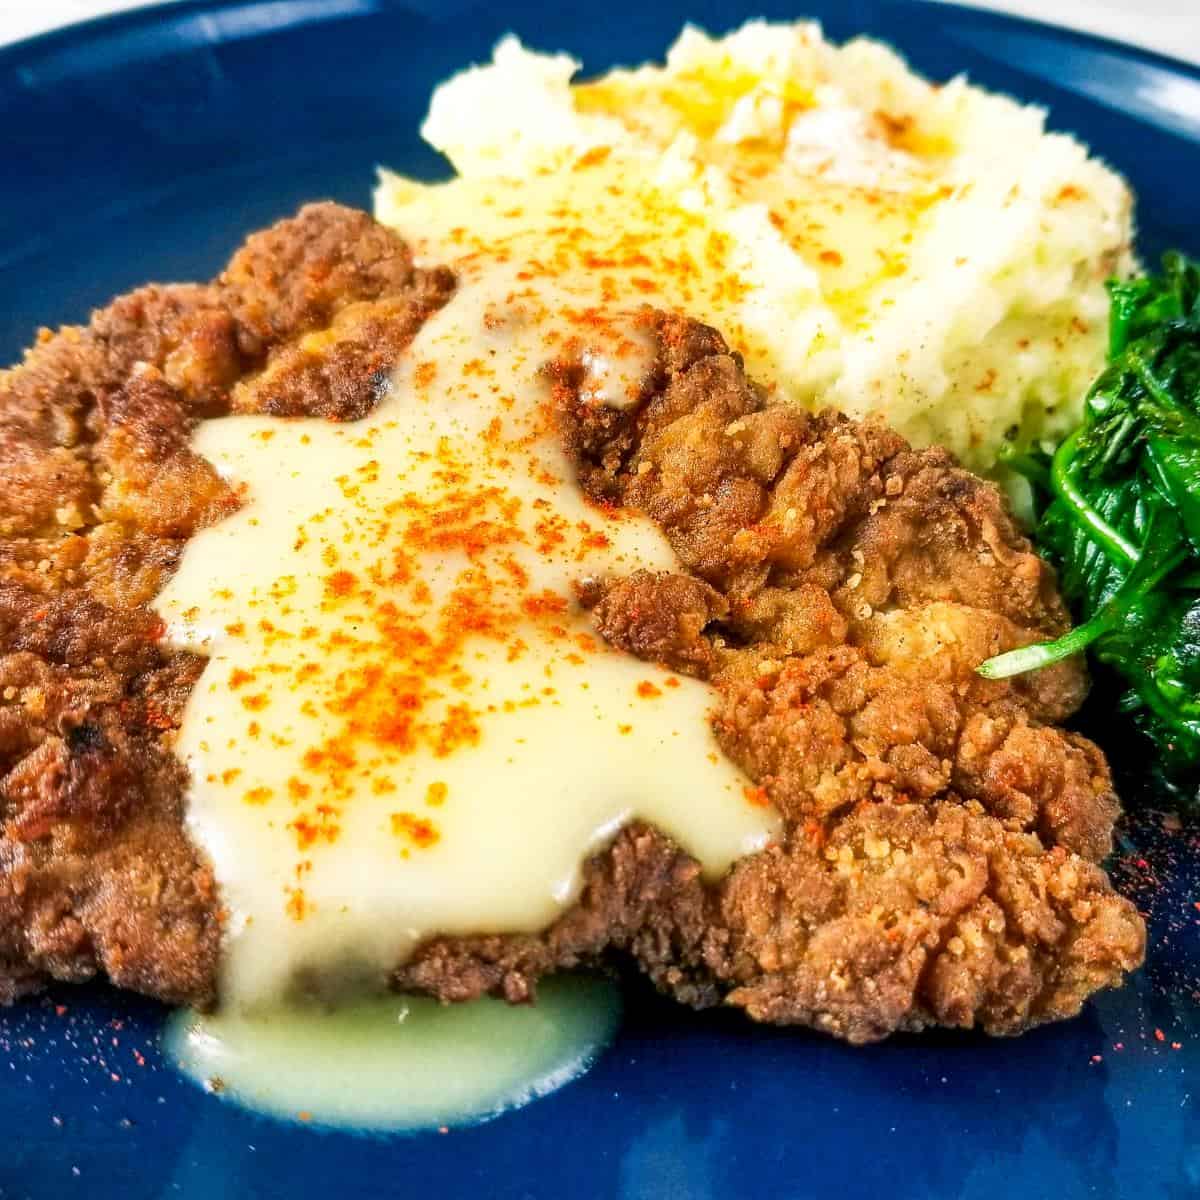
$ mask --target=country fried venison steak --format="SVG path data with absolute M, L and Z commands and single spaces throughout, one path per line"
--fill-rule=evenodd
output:
M 983 681 L 972 669 L 988 655 L 1060 632 L 1068 623 L 1051 574 L 1013 525 L 995 488 L 963 471 L 941 450 L 914 451 L 886 428 L 772 406 L 712 328 L 647 309 L 637 316 L 658 349 L 636 405 L 619 411 L 588 403 L 577 356 L 548 365 L 555 417 L 590 497 L 643 510 L 666 531 L 682 571 L 580 583 L 598 632 L 618 649 L 713 682 L 720 698 L 716 727 L 722 745 L 785 818 L 778 843 L 740 861 L 717 886 L 703 883 L 697 863 L 656 829 L 633 823 L 586 865 L 581 899 L 543 934 L 432 939 L 394 977 L 395 986 L 458 1002 L 490 992 L 517 1003 L 532 998 L 539 975 L 625 954 L 665 992 L 692 1006 L 737 1005 L 758 1020 L 809 1025 L 857 1043 L 940 1024 L 1006 1034 L 1077 1013 L 1087 997 L 1140 965 L 1145 939 L 1143 920 L 1102 871 L 1118 809 L 1104 757 L 1093 744 L 1058 727 L 1081 703 L 1087 681 L 1075 661 L 1011 681 Z M 0 385 L 0 999 L 11 1000 L 53 978 L 78 981 L 102 972 L 119 986 L 200 1006 L 214 1003 L 222 911 L 211 871 L 184 831 L 185 772 L 171 745 L 203 660 L 167 649 L 151 604 L 192 533 L 236 507 L 237 497 L 188 446 L 195 422 L 234 411 L 356 420 L 372 408 L 392 367 L 425 319 L 453 293 L 450 273 L 416 269 L 403 242 L 361 213 L 324 203 L 251 238 L 212 285 L 141 288 L 95 314 L 87 327 L 46 334 Z
M 185 774 L 170 745 L 203 660 L 165 649 L 151 602 L 175 567 L 189 535 L 236 507 L 237 499 L 210 466 L 189 451 L 189 433 L 198 420 L 237 411 L 355 420 L 372 409 L 402 348 L 454 289 L 449 272 L 416 270 L 405 245 L 362 213 L 328 204 L 307 207 L 295 218 L 251 238 L 212 285 L 145 286 L 96 313 L 87 327 L 42 334 L 21 365 L 0 376 L 0 886 L 0 999 L 10 1000 L 50 977 L 78 981 L 103 971 L 115 984 L 173 1001 L 208 1005 L 214 1000 L 221 913 L 211 872 L 183 831 Z

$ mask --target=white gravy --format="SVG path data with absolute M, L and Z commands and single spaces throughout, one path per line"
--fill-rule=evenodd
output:
M 174 643 L 211 656 L 186 711 L 177 749 L 190 770 L 189 828 L 211 859 L 228 913 L 220 991 L 222 1005 L 269 1006 L 291 993 L 377 985 L 429 935 L 539 930 L 577 898 L 583 861 L 636 816 L 674 836 L 715 879 L 737 858 L 765 845 L 777 828 L 777 815 L 717 747 L 709 722 L 712 689 L 608 648 L 595 637 L 572 589 L 580 579 L 677 566 L 658 528 L 637 514 L 599 509 L 585 500 L 550 422 L 543 365 L 573 342 L 588 362 L 593 403 L 621 404 L 646 367 L 646 344 L 585 278 L 528 285 L 517 261 L 460 265 L 460 290 L 417 336 L 376 411 L 357 423 L 236 416 L 202 424 L 194 448 L 245 490 L 241 510 L 194 538 L 158 604 Z

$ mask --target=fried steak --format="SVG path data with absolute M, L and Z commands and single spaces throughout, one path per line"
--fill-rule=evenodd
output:
M 810 1025 L 857 1043 L 938 1024 L 1004 1034 L 1077 1013 L 1086 998 L 1140 964 L 1146 933 L 1134 906 L 1114 892 L 1102 868 L 1118 807 L 1103 754 L 1087 740 L 1058 727 L 1081 703 L 1087 682 L 1077 661 L 1009 681 L 984 681 L 973 668 L 991 654 L 1062 632 L 1068 620 L 1049 572 L 1014 526 L 995 487 L 959 469 L 943 450 L 915 451 L 885 427 L 773 406 L 712 328 L 647 309 L 636 316 L 658 349 L 636 405 L 617 411 L 587 401 L 581 357 L 549 363 L 556 417 L 584 488 L 597 503 L 635 506 L 660 524 L 680 557 L 681 572 L 581 582 L 580 595 L 603 638 L 627 652 L 711 681 L 719 693 L 718 739 L 786 821 L 779 843 L 740 861 L 717 887 L 703 884 L 697 863 L 657 830 L 634 823 L 587 864 L 580 901 L 543 934 L 430 940 L 394 977 L 395 986 L 457 1001 L 487 993 L 527 1001 L 542 973 L 597 962 L 614 950 L 632 957 L 663 991 L 690 1005 L 734 1004 L 759 1020 Z M 80 980 L 102 972 L 119 986 L 200 1006 L 214 1002 L 222 910 L 212 874 L 184 830 L 185 772 L 171 745 L 203 660 L 167 648 L 151 604 L 192 533 L 236 507 L 238 497 L 188 445 L 195 422 L 235 411 L 353 420 L 370 411 L 403 349 L 455 286 L 448 271 L 416 269 L 403 242 L 362 213 L 324 203 L 249 239 L 213 284 L 141 288 L 96 313 L 88 326 L 47 333 L 0 382 L 0 996 L 9 1001 L 51 979 Z

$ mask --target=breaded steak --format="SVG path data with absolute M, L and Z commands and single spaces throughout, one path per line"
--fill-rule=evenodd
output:
M 399 353 L 454 287 L 448 272 L 415 270 L 405 245 L 361 212 L 319 204 L 248 241 L 214 284 L 140 288 L 95 314 L 87 327 L 43 334 L 21 365 L 0 377 L 0 818 L 0 997 L 11 999 L 47 978 L 82 979 L 104 971 L 116 984 L 174 1001 L 209 1004 L 215 996 L 221 909 L 210 872 L 183 831 L 185 773 L 170 742 L 204 662 L 161 645 L 163 625 L 150 606 L 192 532 L 231 510 L 238 500 L 209 464 L 190 453 L 188 435 L 198 420 L 237 411 L 353 419 L 372 409 Z
M 1089 741 L 1057 728 L 1080 704 L 1086 683 L 1078 662 L 1008 681 L 983 681 L 973 668 L 988 655 L 1060 632 L 1068 622 L 1051 574 L 1013 525 L 995 488 L 958 468 L 942 450 L 914 451 L 887 429 L 771 405 L 713 329 L 646 309 L 636 317 L 657 349 L 636 405 L 614 410 L 584 400 L 582 366 L 569 355 L 547 365 L 559 429 L 591 499 L 641 509 L 662 527 L 679 557 L 679 573 L 580 581 L 579 594 L 604 639 L 627 652 L 711 681 L 720 697 L 715 729 L 725 750 L 784 817 L 785 834 L 708 888 L 696 863 L 657 830 L 635 823 L 586 865 L 581 900 L 543 934 L 432 940 L 395 974 L 394 985 L 457 1001 L 488 993 L 528 1000 L 539 975 L 620 952 L 632 956 L 663 990 L 696 1007 L 728 1002 L 760 1020 L 807 1024 L 859 1043 L 937 1024 L 1009 1033 L 1077 1012 L 1087 997 L 1141 963 L 1145 927 L 1101 870 L 1118 808 L 1103 755 Z M 208 1005 L 215 999 L 222 909 L 211 873 L 184 830 L 185 774 L 171 743 L 203 661 L 167 648 L 151 604 L 192 532 L 235 508 L 238 497 L 188 445 L 195 422 L 236 411 L 354 420 L 372 409 L 404 347 L 455 287 L 448 272 L 416 269 L 403 242 L 359 212 L 320 204 L 250 240 L 212 285 L 143 288 L 95 314 L 89 326 L 45 336 L 0 382 L 0 997 L 10 999 L 48 979 L 107 974 L 116 984 L 171 1000 Z

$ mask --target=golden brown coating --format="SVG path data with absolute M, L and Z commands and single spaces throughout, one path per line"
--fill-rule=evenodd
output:
M 1034 835 L 1010 832 L 976 806 L 948 800 L 929 805 L 864 804 L 836 822 L 792 833 L 783 843 L 741 861 L 717 888 L 704 887 L 697 863 L 656 830 L 638 824 L 622 830 L 611 848 L 588 862 L 578 904 L 544 934 L 441 939 L 431 942 L 396 976 L 399 986 L 458 1002 L 491 993 L 519 1003 L 532 998 L 539 975 L 600 961 L 612 948 L 630 955 L 662 991 L 693 1007 L 736 1005 L 758 1021 L 806 1025 L 861 1045 L 898 1032 L 945 1026 L 1011 1036 L 1039 1024 L 1076 1015 L 1092 993 L 1115 985 L 1143 959 L 1145 933 L 1141 919 L 1128 901 L 1114 893 L 1102 868 L 1060 848 L 1048 851 Z
M 149 606 L 193 532 L 231 510 L 238 500 L 210 465 L 188 448 L 195 420 L 238 410 L 351 419 L 372 407 L 385 374 L 431 311 L 443 304 L 453 286 L 448 273 L 416 271 L 404 243 L 360 212 L 323 203 L 248 240 L 223 275 L 209 285 L 150 286 L 119 298 L 83 327 L 43 333 L 23 364 L 0 376 L 0 752 L 0 999 L 9 999 L 49 976 L 74 980 L 102 971 L 119 985 L 177 1001 L 207 1003 L 214 997 L 220 922 L 214 879 L 183 831 L 184 772 L 169 743 L 203 662 L 161 647 L 162 625 Z M 331 343 L 336 351 L 323 355 L 311 348 Z
M 1143 956 L 1143 922 L 1096 865 L 1109 849 L 1116 804 L 1103 756 L 1089 742 L 1056 728 L 1081 702 L 1086 680 L 1074 662 L 1017 681 L 985 682 L 972 669 L 986 656 L 1061 629 L 1066 620 L 1052 577 L 1011 523 L 997 492 L 936 451 L 914 452 L 887 430 L 770 406 L 713 329 L 647 311 L 640 317 L 659 350 L 636 407 L 619 411 L 586 402 L 573 359 L 551 365 L 555 410 L 584 487 L 597 502 L 635 505 L 662 525 L 681 559 L 678 573 L 581 582 L 579 597 L 611 644 L 713 682 L 722 700 L 716 727 L 723 746 L 786 818 L 780 842 L 739 862 L 717 887 L 704 886 L 696 863 L 656 830 L 633 824 L 587 866 L 579 903 L 542 934 L 432 940 L 396 975 L 395 984 L 456 1001 L 489 992 L 524 1001 L 542 973 L 626 952 L 665 990 L 689 1005 L 736 1004 L 758 1020 L 807 1024 L 857 1042 L 938 1023 L 1008 1033 L 1075 1012 L 1095 989 L 1117 983 Z M 250 239 L 213 284 L 142 288 L 95 314 L 89 326 L 47 335 L 0 384 L 0 952 L 0 998 L 10 998 L 50 977 L 81 979 L 102 970 L 118 984 L 172 1000 L 206 1003 L 214 998 L 221 911 L 211 874 L 182 830 L 184 773 L 170 746 L 202 661 L 165 650 L 150 604 L 192 533 L 229 511 L 238 499 L 188 444 L 195 421 L 233 411 L 355 419 L 370 410 L 395 359 L 454 286 L 446 271 L 416 271 L 402 242 L 361 213 L 323 204 Z
M 594 958 L 610 945 L 629 951 L 662 988 L 690 1005 L 735 1004 L 759 1020 L 810 1025 L 858 1043 L 933 1025 L 977 1027 L 1002 1035 L 1077 1013 L 1092 991 L 1115 984 L 1143 959 L 1145 928 L 1134 906 L 1114 892 L 1098 862 L 1109 852 L 1117 804 L 1103 755 L 1089 741 L 1056 728 L 1082 701 L 1087 681 L 1077 660 L 1015 681 L 987 682 L 973 668 L 993 654 L 1063 630 L 1067 619 L 1050 572 L 1015 528 L 995 487 L 961 470 L 942 450 L 914 451 L 886 428 L 769 406 L 715 331 L 683 319 L 647 312 L 642 319 L 659 346 L 658 362 L 632 409 L 601 408 L 589 400 L 571 359 L 554 365 L 557 410 L 585 487 L 600 501 L 634 505 L 662 525 L 687 573 L 593 582 L 584 594 L 603 637 L 625 650 L 713 680 L 723 700 L 715 724 L 722 746 L 781 811 L 787 826 L 779 844 L 739 862 L 717 889 L 702 887 L 697 865 L 651 829 L 630 829 L 589 866 L 580 905 L 542 936 L 435 940 L 398 974 L 399 983 L 457 1000 L 486 991 L 525 999 L 539 973 Z

